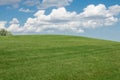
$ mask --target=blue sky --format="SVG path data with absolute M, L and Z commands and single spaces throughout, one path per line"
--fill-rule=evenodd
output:
M 4 28 L 10 31 L 15 34 L 54 34 L 77 35 L 91 37 L 103 39 L 107 39 L 111 40 L 120 41 L 120 16 L 120 0 L 58 0 L 60 1 L 56 0 L 0 0 L 0 28 Z

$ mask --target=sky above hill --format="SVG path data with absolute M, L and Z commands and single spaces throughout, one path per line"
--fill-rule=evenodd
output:
M 106 39 L 120 41 L 120 0 L 0 0 L 0 29 L 3 28 L 8 29 L 6 30 L 10 31 L 15 34 L 62 34 L 69 35 L 67 34 L 73 35 L 77 35 L 91 37 L 103 39 Z

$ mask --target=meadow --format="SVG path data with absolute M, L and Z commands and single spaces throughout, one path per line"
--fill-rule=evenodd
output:
M 120 80 L 120 42 L 116 42 L 112 41 L 95 39 L 83 37 L 73 36 L 53 35 L 26 35 L 22 36 L 6 36 L 0 37 L 0 80 Z

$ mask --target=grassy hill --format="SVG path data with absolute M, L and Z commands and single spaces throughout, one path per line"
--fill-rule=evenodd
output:
M 101 40 L 94 39 L 82 37 L 69 36 L 41 35 L 35 35 L 31 36 L 22 36 L 0 37 L 0 80 L 120 80 L 120 43 L 116 42 Z

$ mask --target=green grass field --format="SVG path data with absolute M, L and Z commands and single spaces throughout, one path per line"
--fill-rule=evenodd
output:
M 31 35 L 27 36 L 22 36 L 0 37 L 0 80 L 120 80 L 120 43 L 118 42 L 114 42 L 110 41 L 93 39 L 89 38 L 82 37 L 68 36 L 48 35 Z

